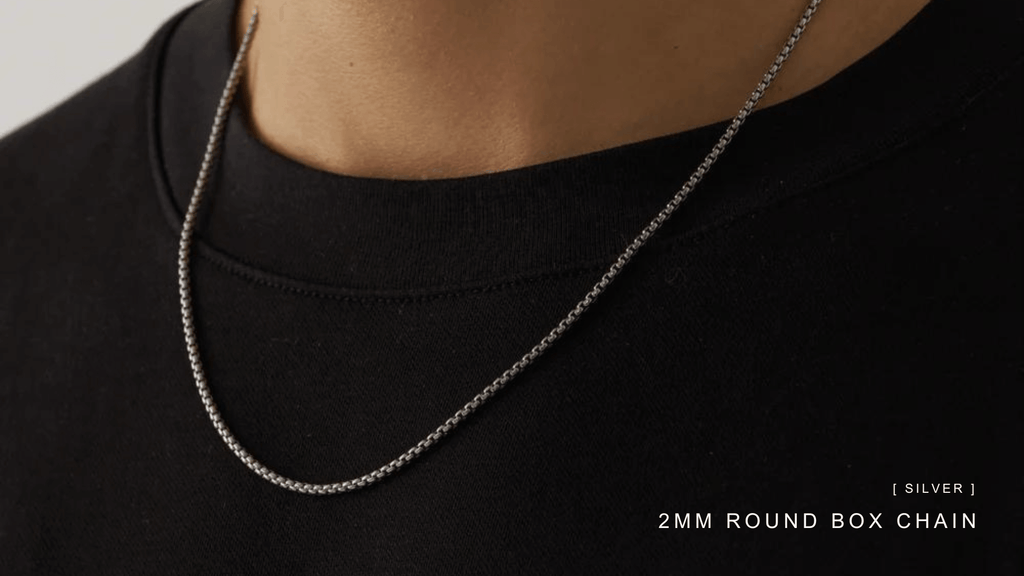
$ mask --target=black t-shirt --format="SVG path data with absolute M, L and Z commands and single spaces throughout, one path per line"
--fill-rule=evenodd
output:
M 446 439 L 397 474 L 366 490 L 324 497 L 291 493 L 252 474 L 225 446 L 208 419 L 194 384 L 182 336 L 177 279 L 178 233 L 232 56 L 233 1 L 209 0 L 170 20 L 137 56 L 55 109 L 0 141 L 0 568 L 4 574 L 512 574 L 546 573 L 812 574 L 1014 574 L 1021 567 L 1021 10 L 1019 4 L 935 0 L 884 45 L 815 90 L 755 114 L 690 198 L 565 337 Z M 332 482 L 358 477 L 388 462 L 431 432 L 547 334 L 684 182 L 721 133 L 724 123 L 505 172 L 447 179 L 403 181 L 322 173 L 279 156 L 254 139 L 235 105 L 199 222 L 192 265 L 197 335 L 214 398 L 238 440 L 269 468 L 303 481 Z

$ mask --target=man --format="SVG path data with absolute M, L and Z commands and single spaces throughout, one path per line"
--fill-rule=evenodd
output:
M 210 0 L 169 21 L 139 55 L 59 108 L 0 142 L 4 266 L 0 424 L 0 555 L 11 573 L 766 573 L 1011 573 L 1021 565 L 1013 520 L 1020 512 L 1020 7 L 1006 2 L 983 12 L 962 2 L 823 2 L 764 100 L 690 196 L 570 329 L 490 401 L 409 465 L 363 489 L 324 497 L 298 493 L 266 481 L 267 476 L 315 484 L 342 482 L 378 469 L 422 440 L 541 341 L 581 299 L 705 158 L 779 51 L 806 7 L 800 3 L 455 3 L 261 2 L 239 94 L 226 110 L 222 144 L 199 179 L 214 113 L 254 5 Z M 184 268 L 195 341 L 183 346 L 178 237 L 198 177 L 204 194 Z M 226 447 L 197 395 L 190 355 L 201 360 L 219 428 L 270 472 L 256 475 Z

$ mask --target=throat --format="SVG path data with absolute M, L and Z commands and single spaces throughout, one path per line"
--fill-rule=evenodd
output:
M 252 132 L 269 148 L 308 166 L 346 175 L 405 180 L 461 177 L 528 166 L 675 133 L 733 117 L 785 41 L 806 5 L 804 0 L 773 2 L 746 0 L 672 2 L 649 0 L 627 4 L 605 0 L 527 0 L 513 4 L 469 2 L 462 0 L 399 1 L 394 3 L 260 0 L 260 19 L 246 66 L 242 100 Z M 787 100 L 824 82 L 892 36 L 925 5 L 926 0 L 859 0 L 852 2 L 823 2 L 804 39 L 763 101 L 761 107 Z M 244 0 L 237 16 L 239 34 L 253 9 L 253 0 Z

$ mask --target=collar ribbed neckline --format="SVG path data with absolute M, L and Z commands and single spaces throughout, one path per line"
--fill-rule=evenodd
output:
M 213 178 L 196 238 L 234 265 L 305 286 L 362 293 L 410 294 L 482 287 L 529 277 L 605 267 L 680 186 L 724 128 L 724 123 L 509 171 L 458 178 L 417 181 L 357 177 L 328 173 L 305 167 L 270 150 L 250 134 L 237 102 L 229 118 L 222 155 Z M 784 103 L 756 112 L 713 172 L 658 237 L 655 244 L 691 235 L 802 191 L 873 158 L 957 104 L 971 88 L 943 81 L 964 78 L 949 69 L 977 67 L 962 49 L 985 36 L 980 18 L 959 22 L 958 34 L 951 34 L 950 19 L 971 11 L 956 4 L 935 0 L 885 44 L 820 87 Z M 168 215 L 177 225 L 192 188 L 217 100 L 233 55 L 234 0 L 209 0 L 186 12 L 172 29 L 164 48 L 158 86 L 155 125 L 165 190 L 177 211 Z M 947 65 L 934 67 L 923 55 Z M 971 53 L 985 54 L 976 44 Z

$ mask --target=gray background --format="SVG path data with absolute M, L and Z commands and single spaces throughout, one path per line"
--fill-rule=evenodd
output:
M 0 0 L 0 137 L 49 109 L 134 54 L 165 20 L 196 0 Z

